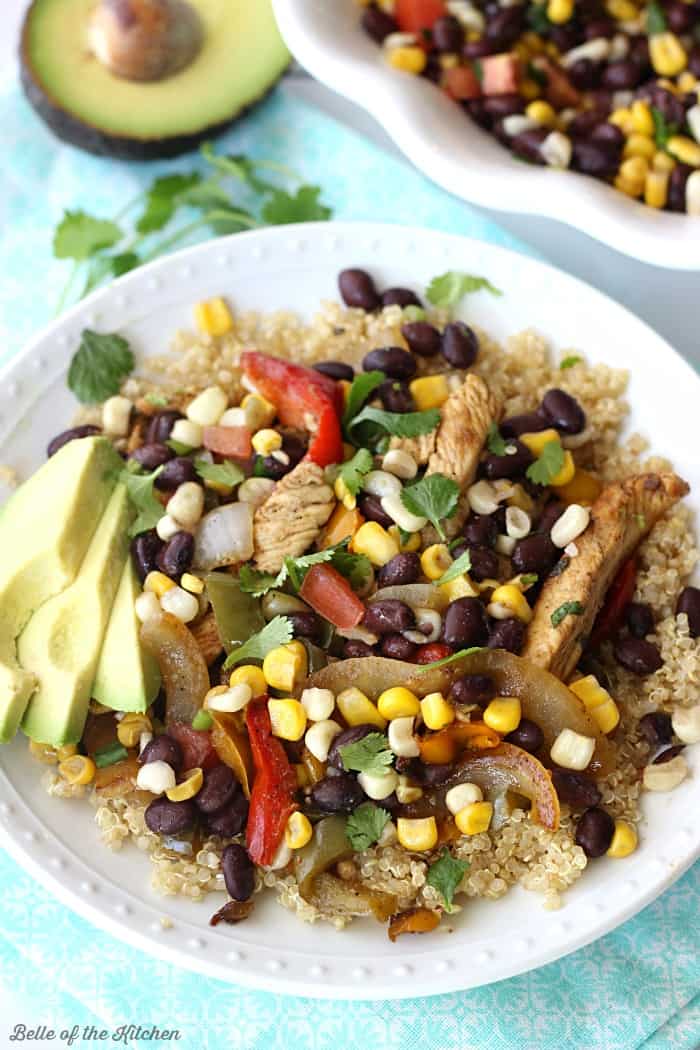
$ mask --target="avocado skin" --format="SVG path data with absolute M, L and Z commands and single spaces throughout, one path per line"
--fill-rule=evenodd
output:
M 205 126 L 193 133 L 161 138 L 143 139 L 114 135 L 84 121 L 70 113 L 51 97 L 49 90 L 42 85 L 32 66 L 28 51 L 28 30 L 33 4 L 25 14 L 19 49 L 20 81 L 27 100 L 40 118 L 60 140 L 95 155 L 130 161 L 147 161 L 172 158 L 196 149 L 204 142 L 223 133 L 268 96 L 276 85 L 276 80 L 256 99 L 232 113 L 226 120 Z

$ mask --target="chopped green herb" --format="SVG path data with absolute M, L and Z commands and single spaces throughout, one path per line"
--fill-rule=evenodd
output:
M 319 199 L 321 192 L 321 187 L 309 186 L 301 186 L 295 195 L 285 191 L 275 189 L 262 208 L 262 220 L 269 225 L 276 225 L 315 221 L 325 221 L 331 217 L 332 210 L 321 203 Z
M 388 773 L 393 761 L 393 754 L 389 747 L 386 735 L 379 732 L 372 732 L 359 740 L 339 748 L 340 756 L 345 770 L 350 771 L 364 772 L 374 776 L 382 776 Z
M 583 358 L 578 355 L 569 355 L 562 360 L 559 366 L 560 370 L 567 370 L 573 367 L 578 363 L 582 362 Z
M 375 447 L 385 434 L 402 437 L 416 437 L 430 432 L 436 428 L 440 421 L 440 413 L 438 409 L 416 412 L 398 413 L 385 411 L 371 406 L 366 406 L 348 423 L 346 429 L 351 440 L 358 445 Z
M 193 447 L 171 438 L 166 441 L 166 445 L 179 456 L 184 456 L 193 451 Z
M 500 432 L 497 424 L 493 421 L 489 427 L 487 437 L 487 447 L 490 452 L 498 456 L 502 456 L 506 454 L 507 445 Z
M 150 392 L 144 395 L 144 400 L 149 404 L 155 407 L 164 407 L 168 404 L 168 400 L 164 395 L 154 392 Z
M 114 245 L 122 238 L 122 231 L 115 222 L 96 218 L 82 211 L 72 211 L 66 210 L 55 232 L 53 242 L 53 251 L 56 258 L 63 259 L 69 258 L 78 262 L 86 260 L 96 252 Z
M 481 61 L 477 58 L 472 61 L 471 66 L 479 84 L 482 84 L 484 75 L 483 70 L 483 65 Z
M 242 644 L 230 652 L 225 661 L 223 667 L 227 669 L 244 660 L 263 660 L 272 649 L 290 642 L 293 636 L 292 622 L 285 616 L 276 616 L 263 628 Z
M 414 670 L 418 673 L 422 673 L 427 670 L 431 670 L 449 665 L 473 653 L 482 651 L 484 647 L 476 646 L 455 652 L 448 656 L 436 661 L 421 665 L 417 665 Z
M 427 314 L 424 308 L 412 304 L 402 308 L 402 315 L 404 322 L 409 323 L 426 320 Z
M 678 133 L 679 128 L 677 124 L 667 121 L 663 112 L 653 105 L 651 111 L 654 124 L 654 135 L 656 146 L 660 149 L 665 149 L 670 137 Z
M 667 20 L 664 10 L 656 0 L 652 0 L 647 6 L 646 13 L 646 29 L 649 36 L 657 35 L 663 33 L 667 30 Z
M 104 768 L 115 764 L 118 762 L 128 758 L 128 753 L 125 747 L 116 742 L 106 747 L 99 750 L 94 754 L 94 759 L 95 765 L 99 768 Z
M 195 459 L 194 464 L 197 474 L 205 481 L 231 488 L 239 484 L 245 477 L 243 470 L 228 459 L 219 464 L 209 463 L 203 459 Z
M 447 583 L 468 572 L 471 568 L 471 558 L 470 551 L 466 550 L 456 559 L 436 582 L 439 587 L 442 584 Z
M 427 289 L 426 296 L 433 305 L 440 307 L 451 307 L 457 304 L 466 295 L 483 289 L 488 291 L 492 294 L 499 296 L 504 294 L 484 277 L 472 275 L 457 271 L 449 271 L 432 279 Z
M 153 495 L 154 482 L 163 469 L 162 465 L 149 474 L 138 473 L 128 467 L 122 470 L 119 478 L 126 486 L 130 501 L 138 511 L 137 515 L 129 530 L 129 535 L 133 537 L 154 528 L 165 512 L 163 506 Z
M 158 177 L 154 179 L 146 194 L 146 204 L 143 212 L 136 224 L 137 232 L 144 234 L 160 230 L 170 221 L 180 203 L 183 193 L 201 182 L 202 176 L 194 172 L 190 174 L 175 174 Z
M 352 496 L 356 496 L 362 486 L 362 477 L 373 469 L 374 462 L 372 454 L 366 449 L 360 448 L 349 461 L 342 464 L 337 476 L 342 480 L 347 490 Z
M 529 587 L 535 584 L 538 580 L 538 574 L 531 573 L 529 574 L 524 574 L 520 576 L 520 581 L 523 587 Z
M 440 858 L 430 866 L 426 880 L 427 884 L 438 890 L 442 894 L 446 913 L 451 912 L 455 893 L 470 865 L 468 861 L 464 861 L 454 858 L 446 846 L 441 853 Z
M 425 476 L 417 482 L 403 488 L 401 498 L 404 505 L 410 512 L 426 518 L 432 523 L 441 539 L 446 540 L 442 522 L 453 516 L 456 511 L 459 499 L 459 486 L 451 479 L 437 472 Z
M 378 841 L 384 828 L 390 819 L 390 814 L 384 809 L 375 805 L 370 801 L 357 807 L 349 816 L 346 825 L 346 835 L 353 849 L 359 852 L 365 850 Z
M 544 4 L 533 4 L 529 6 L 527 14 L 527 20 L 531 28 L 540 35 L 547 36 L 551 30 L 552 24 L 547 16 Z
M 192 729 L 199 730 L 205 731 L 210 729 L 213 724 L 213 718 L 209 711 L 201 709 L 196 714 L 192 722 Z
M 570 563 L 570 557 L 566 556 L 561 557 L 550 572 L 549 576 L 559 576 L 567 569 Z
M 373 571 L 371 563 L 365 555 L 352 553 L 341 547 L 334 551 L 331 563 L 340 574 L 346 578 L 355 592 L 362 593 L 366 591 L 372 579 Z
M 358 374 L 354 379 L 349 390 L 343 420 L 346 429 L 349 424 L 361 410 L 374 390 L 386 380 L 386 374 L 378 370 Z
M 255 597 L 261 597 L 269 591 L 277 586 L 278 574 L 261 572 L 252 568 L 248 563 L 241 566 L 239 574 L 239 584 L 241 591 L 252 595 Z
M 579 601 L 568 601 L 559 606 L 550 616 L 552 626 L 556 627 L 569 615 L 581 615 L 584 610 L 584 605 Z
M 409 543 L 411 539 L 414 534 L 411 532 L 406 530 L 399 526 L 397 526 L 399 531 L 400 546 L 404 546 Z
M 559 439 L 546 442 L 538 459 L 527 468 L 526 475 L 528 479 L 537 484 L 544 486 L 549 485 L 563 467 L 565 460 L 564 450 Z
M 533 80 L 542 88 L 546 87 L 548 83 L 548 78 L 546 73 L 532 62 L 528 62 L 526 69 L 528 77 Z
M 134 357 L 127 340 L 117 334 L 99 333 L 89 329 L 83 329 L 81 336 L 81 342 L 70 364 L 67 381 L 69 388 L 81 403 L 97 403 L 119 393 L 122 381 L 134 368 Z

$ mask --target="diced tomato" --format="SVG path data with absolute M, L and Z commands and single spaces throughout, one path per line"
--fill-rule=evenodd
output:
M 448 95 L 456 100 L 469 100 L 478 98 L 482 95 L 481 86 L 472 65 L 456 66 L 456 67 L 446 70 L 443 76 L 443 86 Z
M 221 456 L 241 460 L 247 460 L 252 455 L 251 432 L 248 427 L 206 426 L 203 431 L 203 444 L 206 449 Z
M 482 72 L 481 87 L 482 91 L 485 96 L 508 94 L 514 93 L 518 91 L 520 75 L 520 63 L 517 57 L 509 53 L 483 57 L 479 60 Z
M 441 0 L 396 0 L 394 12 L 394 17 L 402 31 L 418 33 L 425 29 L 430 29 L 438 18 L 444 16 L 447 12 L 446 4 Z
M 453 651 L 451 647 L 443 643 L 429 643 L 419 646 L 415 661 L 418 664 L 428 664 L 445 658 L 451 655 Z
M 179 743 L 183 753 L 183 771 L 199 767 L 205 770 L 209 769 L 218 764 L 220 760 L 216 751 L 209 731 L 196 730 L 186 723 L 175 722 L 168 726 L 167 733 Z
M 636 583 L 637 567 L 637 559 L 633 556 L 622 565 L 608 590 L 604 603 L 595 622 L 589 643 L 591 648 L 596 648 L 603 642 L 614 636 L 622 622 L 626 606 L 633 598 Z
M 307 573 L 300 589 L 300 597 L 308 603 L 316 612 L 340 629 L 349 629 L 358 625 L 365 615 L 365 605 L 354 592 L 346 579 L 328 563 L 321 563 L 311 567 Z

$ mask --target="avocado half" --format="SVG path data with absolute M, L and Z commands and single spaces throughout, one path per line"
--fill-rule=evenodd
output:
M 117 76 L 93 54 L 89 42 L 89 25 L 98 0 L 33 0 L 24 21 L 20 50 L 21 80 L 32 107 L 59 138 L 92 153 L 130 160 L 145 160 L 176 156 L 224 130 L 247 109 L 265 96 L 281 75 L 291 59 L 274 20 L 271 0 L 188 0 L 200 19 L 202 42 L 197 54 L 185 68 L 160 80 L 146 82 Z

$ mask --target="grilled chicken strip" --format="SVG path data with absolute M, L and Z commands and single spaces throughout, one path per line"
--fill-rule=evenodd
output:
M 309 460 L 302 460 L 296 467 L 281 479 L 266 502 L 256 510 L 254 517 L 254 555 L 256 567 L 263 572 L 279 572 L 286 557 L 299 557 L 316 540 L 322 527 L 331 515 L 335 502 L 333 491 L 325 481 L 322 468 Z
M 690 490 L 688 484 L 675 474 L 650 474 L 631 477 L 622 482 L 610 484 L 603 490 L 591 509 L 591 521 L 587 529 L 576 541 L 578 552 L 561 574 L 547 578 L 535 607 L 522 656 L 566 681 L 576 666 L 608 589 L 619 568 L 665 513 Z M 578 602 L 584 607 L 581 615 L 567 614 L 555 628 L 551 621 L 552 614 L 568 602 Z

